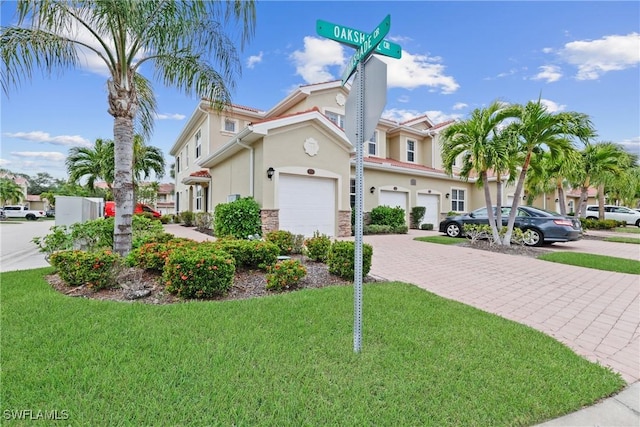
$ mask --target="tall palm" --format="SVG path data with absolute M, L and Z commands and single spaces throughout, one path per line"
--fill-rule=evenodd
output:
M 525 182 L 525 192 L 527 195 L 527 203 L 531 204 L 537 195 L 552 192 L 556 192 L 561 215 L 566 215 L 566 200 L 564 192 L 565 188 L 568 184 L 567 178 L 579 162 L 579 153 L 574 149 L 570 149 L 560 153 L 554 159 L 548 151 L 542 151 L 534 154 L 530 163 L 530 167 Z
M 442 150 L 442 155 L 444 170 L 451 176 L 453 172 L 453 166 L 457 158 L 462 156 L 463 161 L 460 171 L 460 176 L 467 181 L 473 171 L 478 175 L 477 185 L 483 187 L 486 205 L 488 209 L 489 224 L 491 225 L 494 240 L 499 241 L 498 227 L 492 207 L 491 196 L 488 185 L 488 173 L 497 164 L 502 164 L 500 159 L 506 157 L 508 151 L 505 144 L 493 142 L 502 141 L 497 138 L 492 138 L 504 118 L 505 105 L 499 101 L 494 101 L 486 108 L 473 110 L 469 119 L 452 124 L 442 132 L 443 141 Z
M 24 195 L 21 187 L 12 180 L 7 178 L 0 178 L 0 200 L 3 205 L 10 203 L 18 203 L 22 201 L 24 197 Z
M 594 129 L 587 115 L 575 112 L 567 112 L 553 113 L 548 111 L 539 98 L 537 102 L 531 101 L 524 105 L 515 105 L 508 108 L 507 115 L 516 120 L 508 126 L 518 137 L 519 150 L 524 159 L 522 164 L 514 193 L 514 205 L 521 196 L 526 177 L 534 151 L 547 150 L 552 160 L 573 149 L 572 140 L 577 138 L 584 142 L 595 135 Z M 503 245 L 510 245 L 517 210 L 512 208 L 507 225 L 507 230 L 503 239 Z
M 581 161 L 575 171 L 573 178 L 574 182 L 580 187 L 581 193 L 577 211 L 582 217 L 586 216 L 586 209 L 588 190 L 589 187 L 594 186 L 598 187 L 599 207 L 599 217 L 604 219 L 604 208 L 605 184 L 611 183 L 613 176 L 622 176 L 630 166 L 630 159 L 628 155 L 620 145 L 610 142 L 600 142 L 598 143 L 587 143 L 581 153 Z
M 105 140 L 98 138 L 95 142 L 93 147 L 75 147 L 71 148 L 65 162 L 69 176 L 69 180 L 73 183 L 77 183 L 84 178 L 87 180 L 85 184 L 88 189 L 94 189 L 96 181 L 102 180 L 106 182 L 110 190 L 112 190 L 113 178 L 114 171 L 110 157 L 113 158 L 113 141 L 109 140 Z
M 150 178 L 152 171 L 156 177 L 161 178 L 164 176 L 165 168 L 165 162 L 162 150 L 157 147 L 145 145 L 141 135 L 134 135 L 134 160 L 134 178 L 135 182 Z
M 4 92 L 31 77 L 35 68 L 49 74 L 58 69 L 76 68 L 80 66 L 79 48 L 92 52 L 103 62 L 109 73 L 107 83 L 109 114 L 114 117 L 115 169 L 113 185 L 115 201 L 119 207 L 115 218 L 114 235 L 114 250 L 123 255 L 130 251 L 132 242 L 131 228 L 134 204 L 133 185 L 133 149 L 134 127 L 145 136 L 151 133 L 156 103 L 150 81 L 141 74 L 143 64 L 148 65 L 155 78 L 167 85 L 177 87 L 185 93 L 209 100 L 216 108 L 221 109 L 231 102 L 230 91 L 241 68 L 237 51 L 230 37 L 224 32 L 228 24 L 241 23 L 241 47 L 253 36 L 255 23 L 255 2 L 251 0 L 208 1 L 204 0 L 181 1 L 97 0 L 18 0 L 17 5 L 17 22 L 15 26 L 3 27 L 0 31 L 0 51 L 5 67 L 0 76 Z M 208 61 L 213 61 L 219 65 L 219 71 Z

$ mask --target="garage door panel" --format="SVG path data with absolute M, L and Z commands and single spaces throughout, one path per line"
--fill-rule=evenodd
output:
M 439 222 L 438 199 L 438 195 L 418 194 L 417 197 L 417 202 L 416 206 L 421 206 L 425 207 L 425 214 L 422 220 L 420 225 L 427 223 L 433 224 L 435 227 Z
M 295 234 L 300 234 L 311 237 L 316 230 L 331 237 L 335 236 L 335 219 L 336 215 L 335 202 L 335 179 L 287 175 L 280 175 L 279 184 L 279 228 Z

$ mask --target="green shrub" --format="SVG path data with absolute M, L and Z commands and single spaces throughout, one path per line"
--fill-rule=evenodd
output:
M 267 290 L 279 291 L 284 289 L 288 289 L 296 286 L 300 280 L 306 276 L 307 272 L 305 267 L 297 260 L 288 259 L 279 262 L 274 265 L 269 267 L 266 277 L 267 282 L 266 287 Z
M 321 234 L 319 231 L 315 231 L 313 236 L 305 241 L 305 245 L 307 250 L 307 256 L 314 261 L 323 262 L 323 263 L 327 261 L 328 252 L 331 245 L 331 241 L 329 237 L 325 234 Z
M 363 235 L 382 234 L 391 234 L 393 231 L 393 227 L 389 225 L 372 224 L 364 226 L 363 227 Z
M 396 227 L 405 225 L 405 212 L 403 208 L 397 207 L 393 208 L 388 206 L 382 205 L 383 206 L 378 206 L 372 209 L 371 214 L 371 224 L 382 225 L 388 225 L 392 227 Z
M 260 205 L 251 197 L 245 197 L 232 202 L 219 204 L 216 207 L 214 213 L 214 234 L 218 237 L 232 236 L 239 239 L 245 239 L 256 234 L 261 235 L 261 228 Z
M 128 254 L 126 259 L 127 265 L 155 271 L 162 272 L 164 268 L 167 259 L 172 251 L 177 250 L 181 250 L 187 247 L 193 247 L 199 244 L 189 239 L 183 238 L 174 238 L 165 242 L 153 242 L 144 244 L 139 247 L 134 249 Z
M 419 228 L 421 222 L 424 216 L 426 211 L 426 207 L 422 206 L 416 206 L 411 209 L 411 227 L 415 229 Z
M 237 268 L 258 268 L 263 270 L 276 263 L 280 250 L 276 244 L 271 242 L 259 240 L 220 239 L 213 243 L 218 248 L 230 254 L 234 259 Z
M 425 223 L 420 226 L 421 231 L 422 230 L 433 230 L 434 226 L 434 225 L 429 223 Z
M 162 215 L 160 218 L 160 222 L 163 224 L 168 224 L 172 222 L 173 222 L 173 215 Z
M 199 212 L 195 214 L 194 223 L 195 226 L 198 231 L 205 231 L 212 230 L 212 215 L 208 212 Z
M 85 285 L 96 290 L 113 287 L 116 285 L 115 276 L 115 272 L 116 268 L 119 264 L 120 256 L 108 250 L 93 252 L 87 252 L 79 250 L 70 250 L 53 253 L 50 258 L 50 262 L 56 269 L 61 279 L 69 286 L 76 286 Z
M 392 227 L 392 233 L 397 234 L 407 234 L 408 232 L 408 227 L 405 225 L 400 225 L 402 226 L 398 226 Z
M 189 227 L 193 226 L 195 218 L 195 213 L 191 211 L 184 211 L 179 214 L 180 216 L 180 222 L 184 224 L 185 226 Z
M 235 263 L 231 255 L 210 245 L 202 244 L 197 246 L 171 251 L 167 259 L 162 278 L 168 292 L 177 294 L 180 298 L 210 298 L 223 295 L 232 287 L 235 270 Z
M 280 255 L 289 255 L 293 253 L 294 245 L 294 237 L 292 233 L 288 231 L 282 230 L 276 230 L 274 231 L 268 232 L 265 236 L 266 241 L 272 242 L 278 246 L 280 250 Z
M 296 234 L 298 235 L 293 235 L 292 250 L 292 254 L 301 254 L 304 252 L 305 248 L 305 236 L 300 234 Z
M 331 246 L 329 250 L 327 262 L 329 272 L 348 280 L 354 280 L 355 274 L 355 268 L 354 263 L 355 259 L 355 243 L 351 241 L 335 241 Z M 372 255 L 373 250 L 371 245 L 363 243 L 362 248 L 362 276 L 363 278 L 370 272 Z
M 605 230 L 612 229 L 617 227 L 626 226 L 626 223 L 623 221 L 618 221 L 609 219 L 605 220 L 580 218 L 583 229 Z

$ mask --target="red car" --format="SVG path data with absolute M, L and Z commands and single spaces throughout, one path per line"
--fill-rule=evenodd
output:
M 162 214 L 156 211 L 150 207 L 144 204 L 138 203 L 134 209 L 134 214 L 142 214 L 146 212 L 152 214 L 156 218 L 162 217 Z M 104 209 L 104 217 L 111 217 L 115 216 L 115 202 L 111 201 L 106 201 Z

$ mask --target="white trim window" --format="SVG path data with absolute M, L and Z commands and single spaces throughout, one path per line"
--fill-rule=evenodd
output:
M 235 133 L 237 132 L 238 124 L 237 120 L 236 120 L 229 118 L 224 118 L 223 125 L 223 130 L 226 132 Z
M 195 157 L 196 159 L 200 158 L 202 153 L 201 142 L 201 130 L 198 130 L 195 135 Z
M 368 155 L 372 156 L 376 156 L 378 153 L 378 131 L 376 130 L 373 135 L 371 139 L 368 142 Z
M 407 154 L 406 152 L 407 158 L 407 162 L 411 162 L 411 163 L 415 162 L 416 141 L 412 140 L 407 140 L 406 144 L 407 150 Z
M 356 179 L 351 177 L 350 182 L 350 205 L 353 210 L 355 208 L 356 190 Z
M 203 188 L 201 185 L 197 185 L 196 188 L 195 203 L 196 201 L 196 211 L 201 211 L 202 209 L 202 202 Z
M 331 111 L 325 111 L 325 114 L 328 119 L 342 129 L 344 129 L 344 126 L 345 116 Z
M 175 165 L 176 171 L 176 173 L 180 173 L 181 169 L 181 156 L 177 156 L 176 159 Z
M 451 210 L 457 212 L 465 212 L 465 190 L 459 189 L 451 189 Z

